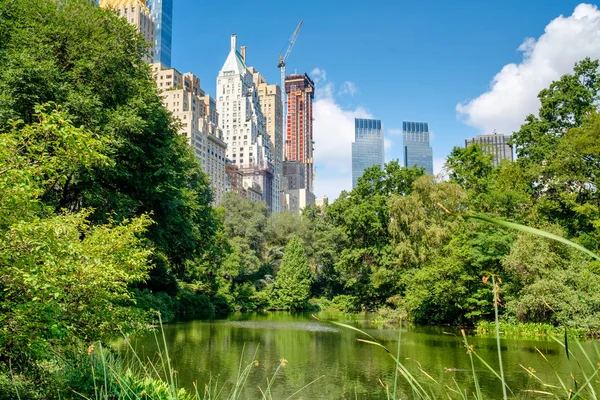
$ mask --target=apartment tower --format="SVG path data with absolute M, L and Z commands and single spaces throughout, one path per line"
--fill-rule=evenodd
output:
M 257 88 L 260 106 L 264 118 L 266 131 L 269 136 L 274 169 L 273 188 L 273 212 L 280 212 L 284 206 L 281 195 L 283 180 L 282 161 L 283 163 L 283 109 L 281 97 L 282 95 L 279 84 L 268 84 L 264 77 L 251 66 L 248 70 L 252 73 L 254 84 Z M 246 57 L 246 48 L 242 45 L 240 53 L 245 60 Z
M 307 74 L 295 74 L 285 77 L 285 90 L 288 98 L 287 105 L 287 127 L 285 149 L 285 161 L 297 161 L 304 164 L 305 172 L 305 183 L 304 188 L 311 193 L 314 193 L 314 177 L 313 154 L 314 147 L 313 136 L 313 115 L 314 83 Z
M 188 143 L 192 148 L 196 156 L 200 161 L 203 169 L 208 176 L 213 194 L 213 204 L 219 204 L 224 193 L 227 184 L 226 173 L 226 144 L 222 137 L 222 133 L 218 126 L 218 117 L 215 100 L 205 93 L 200 86 L 200 79 L 193 74 L 189 73 L 183 74 L 175 69 L 166 67 L 158 62 L 152 65 L 153 73 L 165 107 L 180 121 L 180 134 L 187 138 Z
M 273 181 L 274 169 L 269 136 L 266 130 L 264 118 L 260 105 L 257 88 L 253 80 L 253 75 L 248 69 L 245 58 L 237 49 L 237 36 L 232 34 L 229 54 L 217 77 L 217 109 L 219 116 L 219 122 L 227 147 L 227 156 L 239 169 L 242 174 L 244 188 L 255 191 L 258 187 L 261 192 L 262 200 L 267 203 L 269 210 L 273 210 Z
M 512 136 L 510 135 L 497 134 L 495 131 L 493 134 L 479 135 L 474 138 L 465 140 L 465 148 L 475 143 L 480 144 L 483 150 L 493 156 L 493 166 L 496 167 L 500 164 L 501 160 L 507 159 L 505 160 L 513 161 L 513 155 L 512 146 L 509 144 Z

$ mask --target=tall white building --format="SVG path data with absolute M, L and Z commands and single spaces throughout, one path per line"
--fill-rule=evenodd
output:
M 267 204 L 270 210 L 274 209 L 273 204 L 279 202 L 274 200 L 273 182 L 274 168 L 269 136 L 266 130 L 264 118 L 260 105 L 257 88 L 253 81 L 253 74 L 248 70 L 244 56 L 237 51 L 236 35 L 232 35 L 230 52 L 217 77 L 217 110 L 220 117 L 219 122 L 227 147 L 227 156 L 239 169 L 243 176 L 243 188 L 259 187 L 262 193 L 262 198 Z
M 183 74 L 172 68 L 167 68 L 158 62 L 152 65 L 153 72 L 165 106 L 180 122 L 180 134 L 186 137 L 196 156 L 201 162 L 203 170 L 207 173 L 214 196 L 213 204 L 219 204 L 226 188 L 226 150 L 227 146 L 222 137 L 222 133 L 218 127 L 218 116 L 214 100 L 201 89 L 199 78 L 190 73 Z
M 253 76 L 253 81 L 258 91 L 259 100 L 265 123 L 265 129 L 269 136 L 274 169 L 273 188 L 273 212 L 281 212 L 283 209 L 282 199 L 283 183 L 283 118 L 282 93 L 279 84 L 273 84 L 269 85 L 264 77 L 252 67 L 248 67 Z M 245 48 L 243 45 L 241 55 L 245 60 Z

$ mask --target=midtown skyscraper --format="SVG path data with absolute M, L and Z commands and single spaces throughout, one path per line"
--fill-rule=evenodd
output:
M 171 66 L 172 25 L 173 5 L 173 0 L 147 0 L 147 5 L 155 21 L 155 43 L 154 63 L 159 63 L 168 68 L 172 67 Z
M 352 176 L 353 188 L 357 187 L 358 178 L 363 175 L 364 170 L 374 165 L 378 165 L 384 168 L 384 129 L 381 120 L 371 119 L 363 119 L 355 118 L 355 142 L 352 143 Z
M 411 167 L 415 166 L 425 168 L 425 172 L 429 174 L 433 174 L 433 162 L 432 149 L 429 143 L 429 127 L 427 122 L 409 122 L 403 121 L 403 139 L 404 167 Z

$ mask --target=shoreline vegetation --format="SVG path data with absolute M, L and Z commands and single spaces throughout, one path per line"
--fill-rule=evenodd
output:
M 0 0 L 0 399 L 237 398 L 254 361 L 242 363 L 232 393 L 219 392 L 218 384 L 194 394 L 179 392 L 166 347 L 159 363 L 128 370 L 106 344 L 115 336 L 135 334 L 178 316 L 257 310 L 300 311 L 318 305 L 347 312 L 379 309 L 379 321 L 404 321 L 417 324 L 467 326 L 497 338 L 500 370 L 491 369 L 462 335 L 468 358 L 492 371 L 504 384 L 499 335 L 547 335 L 562 344 L 569 363 L 586 366 L 579 380 L 557 376 L 562 386 L 539 389 L 557 398 L 598 398 L 593 388 L 598 374 L 596 355 L 584 354 L 574 361 L 568 335 L 596 337 L 600 332 L 600 264 L 596 255 L 600 239 L 600 114 L 600 76 L 598 60 L 582 59 L 572 70 L 539 93 L 539 114 L 528 116 L 512 140 L 518 159 L 495 166 L 487 149 L 477 145 L 454 149 L 446 160 L 447 180 L 427 175 L 422 168 L 402 168 L 397 161 L 367 169 L 354 188 L 326 207 L 307 206 L 301 214 L 269 214 L 266 205 L 228 192 L 214 208 L 208 179 L 195 155 L 178 131 L 178 123 L 164 107 L 149 67 L 143 61 L 148 45 L 124 19 L 85 0 Z M 388 349 L 369 336 L 361 341 L 391 355 L 396 378 L 381 385 L 393 400 L 406 389 L 416 398 L 431 398 L 426 371 L 415 372 L 401 364 L 401 336 L 396 349 Z M 446 388 L 450 398 L 482 398 L 474 363 L 470 387 Z M 270 399 L 269 387 L 264 387 L 261 398 Z

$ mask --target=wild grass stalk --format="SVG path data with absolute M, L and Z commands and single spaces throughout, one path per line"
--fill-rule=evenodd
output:
M 14 373 L 12 369 L 12 364 L 10 358 L 9 361 L 9 369 L 11 376 L 12 383 L 18 400 L 22 400 L 21 399 L 17 383 L 16 384 Z
M 429 392 L 415 377 L 400 360 L 399 355 L 399 347 L 398 350 L 398 356 L 394 356 L 389 349 L 379 342 L 372 336 L 366 332 L 353 326 L 333 321 L 328 321 L 331 323 L 338 326 L 355 331 L 369 338 L 371 340 L 361 339 L 357 339 L 357 341 L 378 347 L 384 350 L 389 357 L 393 360 L 398 374 L 402 375 L 402 376 L 409 385 L 413 393 L 414 398 L 419 399 L 433 399 Z M 318 319 L 314 314 L 312 318 Z M 393 400 L 398 398 L 394 397 Z
M 480 388 L 479 381 L 475 367 L 474 361 L 473 359 L 474 347 L 470 346 L 468 342 L 466 334 L 464 328 L 461 332 L 463 339 L 464 344 L 467 351 L 467 355 L 469 356 L 472 372 L 473 379 L 476 392 L 476 400 L 482 400 L 484 399 Z
M 492 275 L 493 293 L 493 299 L 495 315 L 496 335 L 496 340 L 498 357 L 500 374 L 502 385 L 503 395 L 503 399 L 507 400 L 508 396 L 507 397 L 506 385 L 503 368 L 502 356 L 500 340 L 499 319 L 498 314 L 499 292 L 499 287 L 496 283 L 495 277 L 496 276 Z
M 396 359 L 400 359 L 401 340 L 402 326 L 402 320 L 400 320 L 398 332 L 398 339 L 397 348 Z M 397 389 L 397 385 L 399 368 L 395 368 L 394 381 L 393 398 L 396 399 Z
M 577 344 L 581 352 L 592 368 L 597 370 L 598 366 L 593 363 L 589 357 L 581 344 L 578 340 L 576 340 L 576 344 Z M 597 399 L 597 396 L 593 387 L 593 385 L 589 385 L 590 390 L 593 397 Z M 584 369 L 582 367 L 581 369 L 587 381 L 588 377 L 585 373 Z

